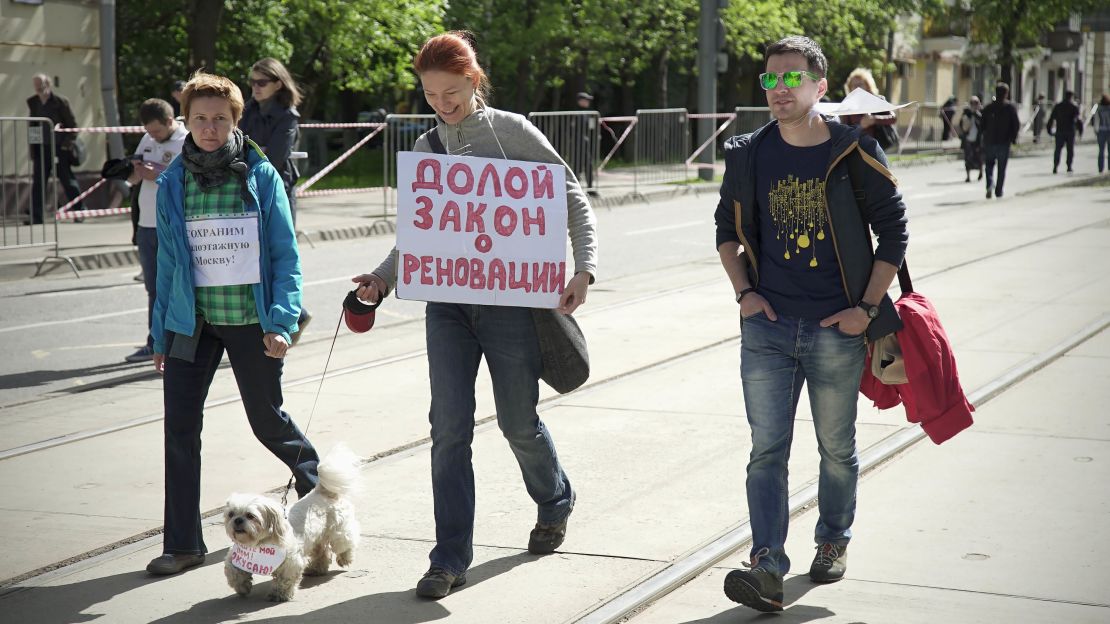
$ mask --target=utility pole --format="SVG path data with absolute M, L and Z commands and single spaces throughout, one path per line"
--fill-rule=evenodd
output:
M 100 70 L 102 102 L 105 115 L 105 122 L 107 126 L 119 126 L 120 122 L 116 92 L 116 77 L 115 0 L 102 0 L 100 7 Z M 122 135 L 114 133 L 108 135 L 108 158 L 122 158 L 124 154 Z
M 698 108 L 700 113 L 715 113 L 717 102 L 717 74 L 725 69 L 719 57 L 724 56 L 721 52 L 725 46 L 723 25 L 719 18 L 719 10 L 727 6 L 727 0 L 700 0 L 699 38 L 698 49 Z M 699 177 L 704 180 L 712 180 L 714 175 L 715 146 L 709 146 L 698 155 L 698 162 L 704 166 L 699 166 Z M 715 129 L 716 123 L 715 119 L 698 119 L 696 136 L 698 147 L 710 139 Z

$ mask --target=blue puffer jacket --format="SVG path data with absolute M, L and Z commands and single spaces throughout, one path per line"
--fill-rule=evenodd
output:
M 248 169 L 246 181 L 254 205 L 245 205 L 245 211 L 259 213 L 260 268 L 261 282 L 252 286 L 257 312 L 263 332 L 280 334 L 288 341 L 296 328 L 301 307 L 302 283 L 299 253 L 288 201 L 281 178 L 257 146 L 251 141 L 247 157 Z M 187 246 L 184 213 L 184 187 L 186 170 L 179 155 L 158 178 L 157 211 L 157 229 L 158 241 L 156 297 L 151 325 L 155 353 L 166 353 L 166 332 L 191 335 L 196 328 L 195 293 L 190 251 Z

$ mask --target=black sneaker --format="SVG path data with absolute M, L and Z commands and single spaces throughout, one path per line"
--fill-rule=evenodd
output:
M 991 199 L 992 197 L 992 189 L 988 187 L 986 190 L 986 197 L 987 199 Z
M 724 591 L 727 597 L 733 601 L 762 612 L 775 612 L 783 610 L 783 581 L 781 577 L 763 568 L 756 568 L 751 570 L 733 570 L 728 573 L 724 582 Z
M 528 545 L 528 551 L 533 554 L 549 554 L 553 552 L 564 542 L 565 538 L 569 515 L 562 522 L 550 525 L 537 522 L 535 526 L 530 533 Z
M 570 506 L 570 510 L 561 522 L 554 524 L 537 523 L 530 533 L 528 547 L 528 551 L 533 554 L 549 554 L 553 552 L 564 542 L 570 514 L 573 511 L 576 499 L 576 492 L 572 491 Z
M 298 330 L 291 335 L 291 341 L 290 346 L 294 346 L 298 343 L 306 328 L 311 321 L 313 317 L 307 310 L 302 309 L 302 312 L 298 320 Z
M 833 543 L 822 543 L 817 546 L 817 553 L 811 565 L 809 575 L 812 581 L 818 583 L 829 583 L 841 580 L 845 574 L 847 557 L 846 546 L 839 546 Z
M 457 576 L 439 567 L 431 567 L 423 576 L 418 583 L 416 589 L 416 594 L 421 597 L 436 599 L 442 598 L 448 595 L 452 589 L 465 584 L 466 580 L 465 573 Z

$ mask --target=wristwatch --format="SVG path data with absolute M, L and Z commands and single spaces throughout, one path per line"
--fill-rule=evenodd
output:
M 861 300 L 857 306 L 863 309 L 867 314 L 869 320 L 875 319 L 879 314 L 879 306 L 870 304 L 866 302 Z

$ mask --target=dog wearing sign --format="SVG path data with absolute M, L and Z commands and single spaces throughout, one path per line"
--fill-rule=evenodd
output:
M 336 446 L 318 466 L 318 483 L 310 493 L 291 507 L 287 519 L 280 504 L 266 496 L 250 494 L 231 494 L 224 517 L 225 531 L 233 543 L 225 560 L 225 575 L 230 586 L 238 595 L 246 596 L 250 593 L 254 574 L 273 575 L 273 586 L 267 598 L 275 603 L 291 600 L 303 576 L 323 575 L 329 570 L 333 554 L 337 566 L 346 567 L 352 563 L 359 536 L 359 525 L 349 496 L 357 477 L 358 458 L 345 446 Z

